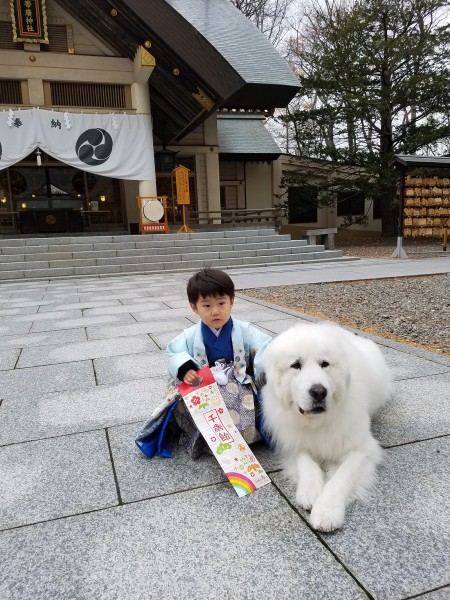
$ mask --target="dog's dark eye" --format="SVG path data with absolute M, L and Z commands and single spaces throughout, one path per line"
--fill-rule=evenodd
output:
M 300 370 L 301 368 L 301 362 L 298 360 L 296 361 L 290 366 L 291 368 Z
M 326 361 L 322 361 L 320 364 L 321 368 L 325 368 L 329 366 L 329 362 Z

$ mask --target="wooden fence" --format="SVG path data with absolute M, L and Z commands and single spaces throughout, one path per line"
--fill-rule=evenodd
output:
M 256 225 L 262 225 L 278 227 L 281 222 L 281 217 L 279 209 L 275 208 L 266 208 L 264 209 L 237 209 L 213 211 L 189 211 L 188 216 L 188 221 L 189 225 L 200 226 L 231 227 L 242 227 Z

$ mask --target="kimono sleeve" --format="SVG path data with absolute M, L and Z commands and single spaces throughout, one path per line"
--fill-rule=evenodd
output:
M 183 332 L 175 338 L 167 345 L 166 352 L 169 358 L 168 363 L 168 368 L 170 376 L 177 380 L 179 368 L 188 361 L 192 361 L 196 364 L 199 364 L 194 359 L 192 355 L 193 351 L 192 344 L 189 344 L 186 332 Z

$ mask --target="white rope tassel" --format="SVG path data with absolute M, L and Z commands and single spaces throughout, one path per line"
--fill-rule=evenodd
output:
M 63 117 L 66 129 L 69 130 L 71 129 L 72 125 L 70 121 L 69 113 L 66 111 L 65 113 L 64 111 Z
M 12 127 L 14 123 L 14 111 L 11 109 L 9 109 L 8 114 L 9 114 L 7 122 L 8 127 Z

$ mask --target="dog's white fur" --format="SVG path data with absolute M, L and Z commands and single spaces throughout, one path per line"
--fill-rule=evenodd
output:
M 265 425 L 276 449 L 280 451 L 283 466 L 288 474 L 297 484 L 296 501 L 302 507 L 311 511 L 310 521 L 313 528 L 323 531 L 334 531 L 343 524 L 346 506 L 355 498 L 366 500 L 376 477 L 376 466 L 381 461 L 382 450 L 370 431 L 370 416 L 387 401 L 391 394 L 392 386 L 390 373 L 381 351 L 374 342 L 356 335 L 331 322 L 296 324 L 275 338 L 265 352 L 263 362 L 267 383 L 262 391 Z

